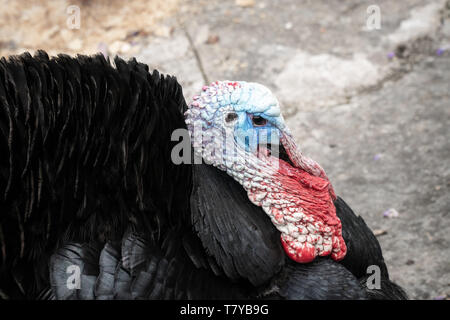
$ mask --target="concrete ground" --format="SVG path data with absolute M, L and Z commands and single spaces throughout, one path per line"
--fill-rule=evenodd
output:
M 135 56 L 152 67 L 177 76 L 183 87 L 187 101 L 206 83 L 217 80 L 242 80 L 259 82 L 271 88 L 282 103 L 285 117 L 304 153 L 316 160 L 325 168 L 336 190 L 378 235 L 392 279 L 404 288 L 412 299 L 443 299 L 450 296 L 450 87 L 450 1 L 375 1 L 380 10 L 380 29 L 368 30 L 366 23 L 369 16 L 367 9 L 374 1 L 308 1 L 284 0 L 280 1 L 256 0 L 227 1 L 219 0 L 182 1 L 177 14 L 164 22 L 172 31 L 168 36 L 150 39 Z

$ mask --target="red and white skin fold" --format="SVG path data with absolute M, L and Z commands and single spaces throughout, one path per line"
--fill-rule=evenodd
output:
M 260 188 L 251 188 L 247 190 L 249 198 L 255 205 L 260 205 L 271 218 L 273 223 L 281 233 L 281 241 L 287 255 L 293 260 L 300 263 L 306 263 L 312 261 L 317 256 L 323 256 L 330 255 L 336 261 L 343 259 L 346 253 L 346 246 L 342 236 L 342 228 L 340 220 L 336 215 L 336 210 L 333 202 L 336 198 L 333 188 L 324 171 L 316 162 L 302 155 L 299 151 L 291 135 L 287 133 L 282 137 L 281 141 L 295 167 L 278 158 L 272 161 L 278 161 L 278 171 L 274 173 L 272 179 L 277 182 L 278 187 L 268 191 Z
M 227 89 L 232 93 L 239 86 L 233 85 L 225 86 L 231 82 L 216 83 L 209 87 L 204 87 L 201 96 L 196 96 L 185 115 L 195 152 L 207 162 L 225 171 L 243 186 L 247 193 L 250 200 L 256 205 L 262 207 L 274 225 L 281 232 L 281 241 L 287 255 L 293 260 L 300 263 L 307 263 L 312 261 L 318 256 L 325 256 L 330 255 L 336 261 L 343 259 L 347 249 L 342 236 L 342 227 L 333 202 L 336 198 L 334 191 L 323 169 L 314 161 L 302 155 L 287 127 L 283 123 L 280 141 L 294 166 L 272 155 L 267 149 L 261 147 L 256 154 L 244 150 L 231 139 L 226 138 L 226 144 L 224 137 L 234 134 L 233 127 L 223 124 L 223 115 L 230 110 L 237 110 L 233 105 L 219 106 L 212 106 L 210 97 L 215 95 L 219 86 L 221 95 L 227 94 Z M 229 156 L 226 149 L 211 153 L 211 149 L 223 147 L 231 142 L 234 144 L 233 156 Z M 202 134 L 198 134 L 199 124 L 201 129 Z M 207 124 L 207 129 L 201 125 Z

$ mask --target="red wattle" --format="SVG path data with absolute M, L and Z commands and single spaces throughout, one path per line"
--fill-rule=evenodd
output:
M 289 241 L 282 239 L 281 238 L 281 242 L 284 249 L 287 255 L 293 260 L 299 263 L 308 263 L 314 260 L 316 256 L 316 251 L 314 247 L 305 245 L 304 248 L 295 250 L 292 252 L 291 246 Z
M 313 261 L 316 256 L 322 256 L 331 255 L 332 259 L 337 261 L 344 258 L 347 250 L 342 234 L 342 227 L 341 222 L 337 216 L 333 201 L 335 197 L 333 190 L 328 180 L 311 174 L 300 168 L 293 167 L 284 161 L 280 160 L 278 173 L 272 178 L 282 187 L 268 191 L 265 198 L 269 204 L 268 213 L 281 232 L 281 241 L 286 254 L 293 260 L 300 263 L 307 263 Z M 255 199 L 258 191 L 254 189 L 249 192 L 250 199 Z M 272 186 L 268 183 L 267 187 Z

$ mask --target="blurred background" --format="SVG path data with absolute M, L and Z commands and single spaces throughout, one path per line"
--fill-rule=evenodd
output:
M 316 160 L 324 167 L 337 192 L 367 222 L 379 239 L 392 279 L 403 287 L 412 299 L 449 299 L 450 293 L 450 0 L 363 1 L 233 0 L 154 0 L 143 1 L 91 0 L 62 1 L 0 0 L 0 54 L 6 56 L 44 48 L 51 56 L 64 52 L 72 55 L 101 53 L 107 56 L 133 57 L 164 73 L 174 74 L 182 85 L 187 102 L 206 83 L 217 80 L 242 80 L 259 82 L 271 88 L 282 104 L 284 116 L 304 153 Z

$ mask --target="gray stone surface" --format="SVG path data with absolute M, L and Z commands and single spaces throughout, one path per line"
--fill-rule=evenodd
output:
M 320 163 L 325 168 L 338 194 L 342 196 L 355 211 L 362 216 L 373 230 L 382 230 L 388 232 L 379 239 L 392 279 L 404 287 L 412 298 L 427 299 L 447 294 L 450 282 L 450 236 L 450 164 L 450 56 L 418 64 L 412 72 L 395 82 L 391 81 L 385 82 L 380 90 L 354 97 L 348 104 L 306 112 L 299 112 L 288 120 L 290 126 L 295 129 L 296 137 L 305 152 Z M 382 213 L 393 207 L 400 215 L 395 218 L 384 218 Z
M 336 190 L 367 223 L 372 229 L 384 234 L 379 239 L 393 280 L 405 288 L 411 298 L 428 299 L 450 295 L 450 216 L 450 1 L 441 0 L 431 1 L 412 0 L 398 1 L 380 0 L 376 2 L 381 11 L 381 29 L 369 31 L 366 26 L 367 8 L 373 1 L 337 1 L 255 0 L 254 6 L 242 8 L 233 1 L 204 0 L 183 1 L 177 16 L 165 22 L 175 30 L 169 38 L 150 39 L 136 57 L 153 67 L 176 76 L 182 84 L 188 102 L 204 82 L 227 79 L 259 82 L 271 88 L 282 103 L 285 117 L 303 151 L 321 164 L 327 172 Z M 399 213 L 397 217 L 385 218 L 382 214 L 391 207 Z M 446 49 L 439 56 L 436 52 L 439 48 Z M 388 53 L 394 53 L 396 57 L 388 58 Z

